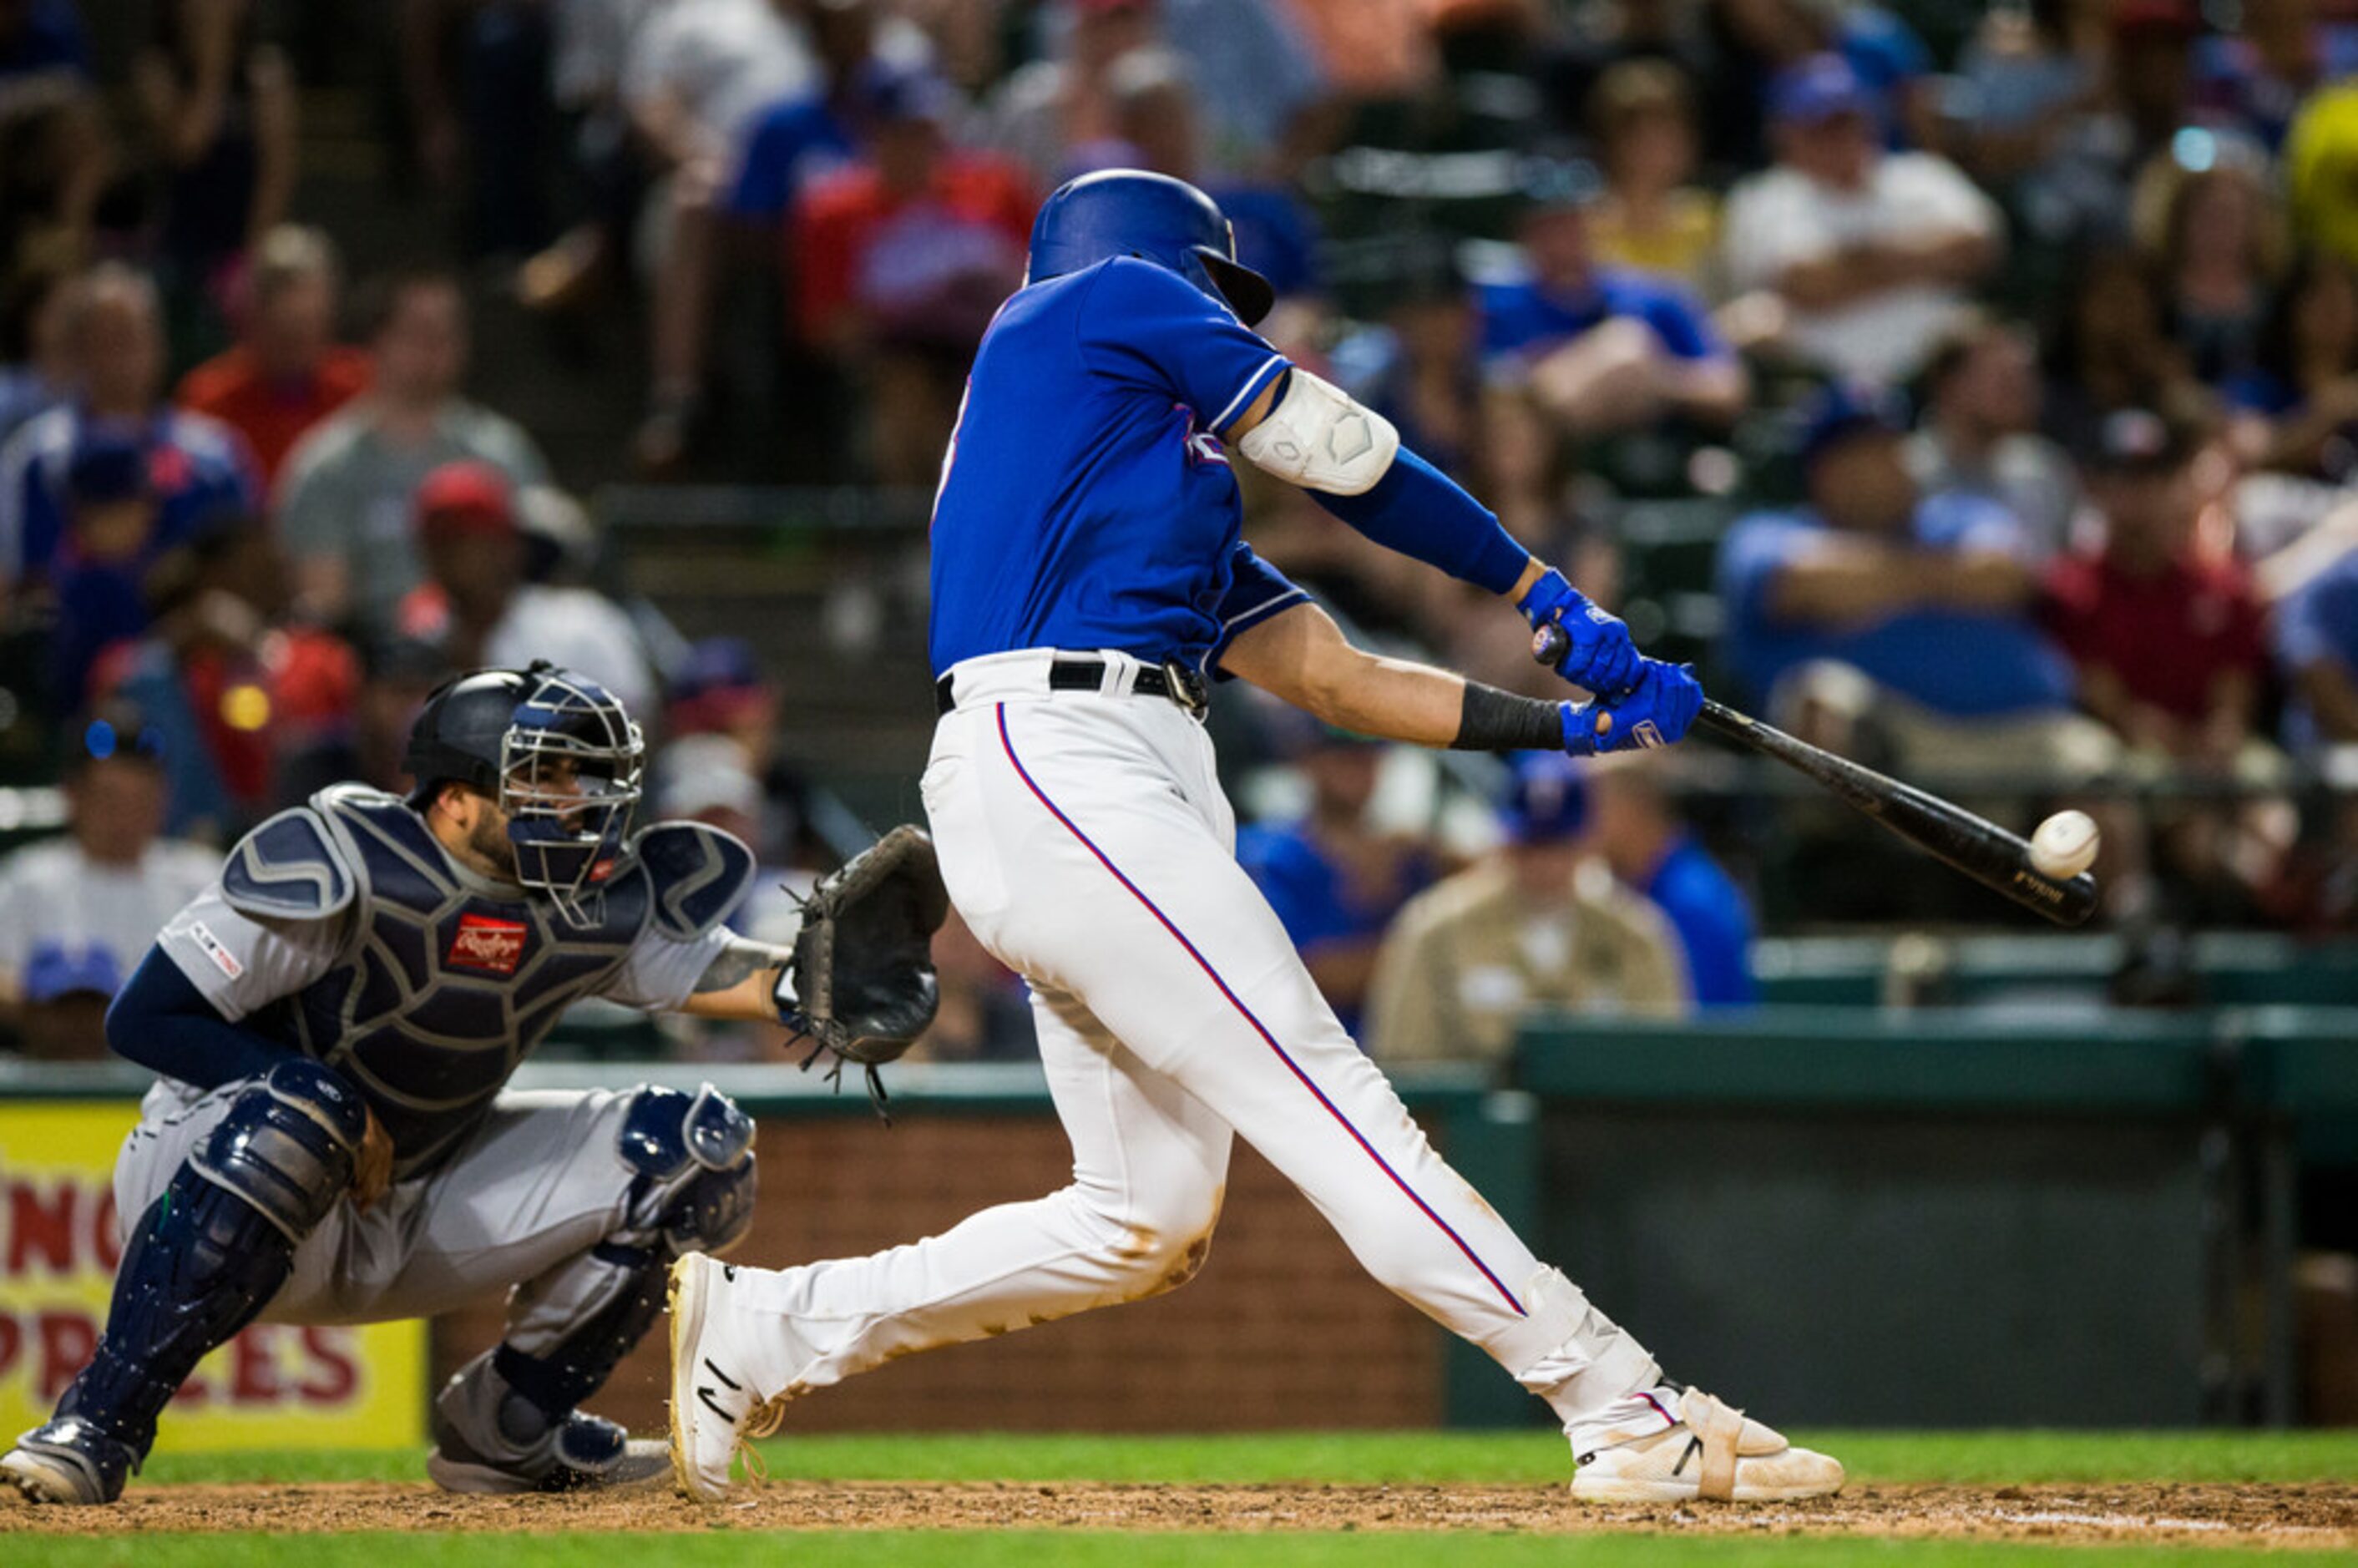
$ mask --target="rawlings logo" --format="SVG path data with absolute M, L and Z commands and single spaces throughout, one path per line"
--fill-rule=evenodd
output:
M 512 976 L 519 966 L 526 941 L 527 928 L 524 924 L 471 914 L 463 914 L 444 961 L 447 966 Z

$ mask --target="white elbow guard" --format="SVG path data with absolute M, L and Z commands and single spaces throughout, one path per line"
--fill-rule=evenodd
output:
M 1340 389 L 1297 366 L 1291 370 L 1288 390 L 1260 423 L 1243 436 L 1238 445 L 1244 456 L 1265 471 L 1299 485 L 1339 495 L 1358 495 L 1374 486 L 1392 464 L 1401 444 L 1397 429 L 1383 416 L 1358 405 Z

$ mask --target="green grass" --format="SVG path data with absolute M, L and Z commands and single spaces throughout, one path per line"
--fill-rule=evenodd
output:
M 2254 1553 L 2232 1549 L 2136 1546 L 2074 1548 L 1834 1538 L 1759 1541 L 1619 1535 L 1574 1538 L 1471 1533 L 1421 1536 L 1324 1533 L 1217 1537 L 1073 1532 L 746 1532 L 717 1530 L 699 1535 L 539 1535 L 528 1548 L 531 1568 L 613 1568 L 616 1563 L 654 1563 L 665 1568 L 743 1568 L 750 1563 L 791 1563 L 795 1568 L 1366 1568 L 1367 1564 L 1431 1563 L 1454 1568 L 2253 1568 Z M 112 1539 L 45 1539 L 35 1560 L 49 1568 L 310 1568 L 359 1562 L 429 1568 L 496 1568 L 519 1555 L 511 1538 L 429 1534 L 259 1537 L 143 1534 Z M 2322 1553 L 2294 1553 L 2295 1562 L 2322 1562 Z
M 778 1440 L 761 1445 L 773 1476 L 821 1480 L 1254 1484 L 1298 1480 L 1343 1484 L 1544 1483 L 1568 1479 L 1569 1459 L 1561 1439 L 1545 1431 L 1500 1433 L 1464 1432 L 1254 1433 L 1242 1435 L 1109 1437 L 1092 1434 L 853 1435 Z M 1985 1485 L 2122 1481 L 2240 1482 L 2351 1481 L 2358 1477 L 2358 1431 L 2283 1433 L 2191 1432 L 2104 1433 L 2046 1432 L 1890 1433 L 1802 1432 L 1796 1439 L 1841 1456 L 1855 1482 Z M 137 1485 L 254 1481 L 422 1480 L 421 1457 L 397 1450 L 157 1455 Z
M 535 1532 L 526 1549 L 513 1536 L 453 1534 L 10 1536 L 0 1513 L 0 1560 L 61 1568 L 612 1568 L 622 1563 L 741 1568 L 749 1562 L 789 1562 L 808 1568 L 1347 1568 L 1430 1563 L 1453 1568 L 2194 1568 L 2254 1563 L 2253 1550 L 2189 1541 L 2084 1545 L 1854 1538 L 1605 1533 L 1568 1537 L 1514 1532 L 1115 1534 L 1080 1530 L 761 1532 L 733 1527 L 725 1509 L 705 1530 L 632 1536 Z M 1307 1433 L 1207 1437 L 980 1434 L 809 1437 L 764 1444 L 773 1476 L 882 1481 L 1423 1484 L 1560 1484 L 1568 1472 L 1561 1439 L 1540 1433 Z M 1819 1433 L 1800 1435 L 1844 1457 L 1856 1483 L 2358 1482 L 2358 1433 Z M 423 1466 L 414 1452 L 323 1452 L 157 1456 L 138 1487 L 195 1482 L 420 1481 Z M 2302 1551 L 2299 1561 L 2347 1560 Z

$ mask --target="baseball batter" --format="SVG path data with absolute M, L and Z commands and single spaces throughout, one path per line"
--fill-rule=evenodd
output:
M 127 1235 L 103 1337 L 48 1421 L 0 1459 L 0 1472 L 37 1503 L 111 1503 L 153 1444 L 158 1415 L 203 1356 L 259 1315 L 297 1324 L 361 1323 L 429 1314 L 512 1286 L 503 1341 L 459 1372 L 434 1401 L 428 1473 L 443 1488 L 476 1494 L 611 1487 L 661 1478 L 665 1450 L 579 1409 L 654 1320 L 665 1269 L 680 1252 L 727 1247 L 747 1226 L 756 1186 L 751 1121 L 714 1089 L 505 1094 L 503 1085 L 569 1003 L 596 995 L 635 1007 L 799 1025 L 795 954 L 738 941 L 722 924 L 755 871 L 747 847 L 707 827 L 670 822 L 631 832 L 640 791 L 642 739 L 620 704 L 588 678 L 544 665 L 463 676 L 429 698 L 408 741 L 409 797 L 341 784 L 265 823 L 233 849 L 217 881 L 169 923 L 109 1014 L 109 1042 L 160 1076 L 115 1167 L 115 1194 Z
M 1219 1211 L 1233 1137 L 1240 1134 L 1305 1193 L 1381 1282 L 1486 1351 L 1561 1417 L 1575 1458 L 1574 1492 L 1598 1499 L 1790 1498 L 1836 1490 L 1843 1470 L 1707 1396 L 1668 1381 L 1648 1350 L 1532 1253 L 1428 1143 L 1387 1081 L 1345 1033 L 1232 853 L 1234 823 L 1200 719 L 1211 677 L 1241 677 L 1350 730 L 1429 745 L 1591 752 L 1676 741 L 1702 699 L 1691 674 L 1638 655 L 1624 627 L 1522 549 L 1476 502 L 1407 449 L 1385 420 L 1282 357 L 1246 327 L 1270 307 L 1269 285 L 1236 262 L 1228 222 L 1201 191 L 1161 176 L 1110 170 L 1066 184 L 1044 205 L 1033 235 L 1027 284 L 1004 305 L 981 346 L 945 466 L 933 526 L 931 647 L 941 717 L 922 787 L 951 899 L 985 946 L 1030 981 L 1048 1085 L 1076 1152 L 1073 1184 L 1042 1199 L 983 1210 L 944 1234 L 872 1256 L 768 1271 L 686 1256 L 673 1268 L 673 1444 L 682 1486 L 698 1498 L 722 1495 L 741 1438 L 774 1429 L 785 1400 L 910 1352 L 996 1334 L 1176 1288 L 1202 1267 Z M 1369 537 L 1510 599 L 1531 622 L 1569 632 L 1564 676 L 1594 699 L 1542 703 L 1350 648 L 1329 618 L 1243 544 L 1231 451 L 1298 485 Z

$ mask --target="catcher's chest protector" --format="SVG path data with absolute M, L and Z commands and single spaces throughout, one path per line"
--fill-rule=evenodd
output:
M 544 900 L 488 898 L 466 886 L 422 819 L 393 795 L 345 784 L 323 792 L 311 802 L 356 879 L 352 927 L 335 967 L 304 989 L 264 1010 L 254 1022 L 337 1069 L 362 1089 L 397 1149 L 396 1171 L 405 1176 L 448 1155 L 477 1124 L 503 1084 L 569 1004 L 596 992 L 611 979 L 648 924 L 655 895 L 646 866 L 633 858 L 607 882 L 591 928 L 575 929 Z

